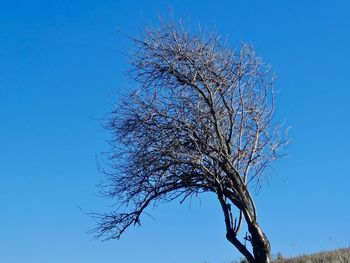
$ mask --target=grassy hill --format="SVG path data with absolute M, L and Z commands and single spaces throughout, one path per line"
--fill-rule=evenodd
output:
M 313 254 L 309 255 L 302 255 L 290 258 L 286 258 L 282 256 L 284 255 L 279 254 L 274 257 L 273 263 L 350 263 L 350 246 L 349 248 L 345 248 L 339 249 L 332 251 L 326 251 Z M 231 263 L 247 263 L 245 262 L 247 261 L 244 260 L 240 261 L 234 261 Z
M 338 249 L 334 251 L 322 252 L 310 255 L 303 255 L 291 258 L 285 258 L 281 255 L 278 255 L 276 259 L 272 262 L 277 263 L 350 263 L 350 248 L 344 248 L 342 249 Z

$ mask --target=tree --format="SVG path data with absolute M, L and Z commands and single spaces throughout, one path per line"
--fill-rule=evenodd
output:
M 102 190 L 105 195 L 117 200 L 118 208 L 110 213 L 98 215 L 97 237 L 119 238 L 128 227 L 139 223 L 146 208 L 161 201 L 171 201 L 177 198 L 184 200 L 191 196 L 206 192 L 210 192 L 214 194 L 222 208 L 226 230 L 226 237 L 245 257 L 250 262 L 270 262 L 270 243 L 258 223 L 256 207 L 249 189 L 251 185 L 260 185 L 261 179 L 268 174 L 270 163 L 280 157 L 279 150 L 286 142 L 281 133 L 281 127 L 273 123 L 274 95 L 273 84 L 274 76 L 270 68 L 263 63 L 250 46 L 243 44 L 240 49 L 233 50 L 220 40 L 218 34 L 201 32 L 191 33 L 183 24 L 172 21 L 160 21 L 159 28 L 150 28 L 142 32 L 139 38 L 130 38 L 136 46 L 136 51 L 129 55 L 131 67 L 129 74 L 139 85 L 138 89 L 122 99 L 118 106 L 109 117 L 106 127 L 114 134 L 111 141 L 112 149 L 108 156 L 109 169 L 104 171 L 107 176 L 106 182 Z M 250 249 L 237 236 L 244 221 L 249 233 L 245 238 L 252 244 Z

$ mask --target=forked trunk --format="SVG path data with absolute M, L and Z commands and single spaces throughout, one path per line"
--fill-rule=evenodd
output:
M 235 197 L 231 195 L 231 193 L 227 191 L 227 196 L 231 201 L 235 205 L 241 210 L 246 222 L 249 231 L 249 235 L 246 240 L 252 243 L 251 244 L 253 249 L 252 253 L 237 237 L 238 230 L 236 226 L 236 222 L 232 222 L 232 216 L 230 207 L 225 200 L 224 195 L 219 193 L 218 198 L 222 207 L 225 219 L 226 231 L 226 237 L 245 257 L 249 263 L 270 263 L 270 244 L 266 236 L 262 230 L 257 222 L 256 218 L 255 207 L 253 203 L 252 205 L 252 200 L 243 194 L 240 194 L 243 198 L 242 202 L 237 202 Z
M 248 229 L 251 235 L 250 239 L 253 248 L 253 252 L 255 260 L 250 263 L 270 263 L 270 244 L 266 236 L 261 229 L 257 223 L 253 222 L 254 223 L 248 223 Z
M 248 224 L 248 228 L 250 235 L 249 241 L 251 242 L 253 249 L 253 254 L 248 250 L 246 246 L 241 243 L 233 232 L 229 231 L 226 236 L 229 241 L 245 256 L 246 260 L 250 263 L 270 263 L 270 244 L 268 240 L 257 223 Z
M 247 220 L 248 230 L 250 234 L 247 240 L 250 241 L 253 249 L 252 254 L 244 244 L 239 241 L 235 233 L 231 227 L 227 227 L 227 232 L 226 236 L 229 241 L 245 256 L 246 260 L 250 263 L 270 263 L 270 244 L 266 236 L 258 224 L 258 223 Z

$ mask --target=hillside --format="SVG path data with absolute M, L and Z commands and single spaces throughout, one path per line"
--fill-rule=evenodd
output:
M 291 258 L 284 258 L 283 256 L 279 255 L 277 257 L 273 262 L 274 263 L 350 263 L 350 248 L 344 248 L 342 249 L 338 249 L 334 251 L 322 252 L 310 255 L 303 255 Z
M 350 247 L 346 248 L 338 249 L 337 250 L 331 251 L 326 251 L 308 255 L 302 255 L 290 258 L 286 258 L 281 254 L 276 255 L 273 260 L 272 263 L 350 263 Z M 233 263 L 245 263 L 248 261 L 244 260 L 238 261 L 237 260 L 232 262 Z

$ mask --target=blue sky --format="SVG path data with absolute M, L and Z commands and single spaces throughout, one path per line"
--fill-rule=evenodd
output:
M 176 16 L 189 16 L 191 23 L 211 27 L 214 23 L 218 31 L 229 39 L 234 47 L 242 41 L 250 43 L 279 76 L 276 87 L 281 91 L 277 99 L 277 116 L 291 126 L 289 152 L 291 156 L 274 165 L 275 172 L 256 197 L 260 221 L 272 244 L 273 253 L 281 252 L 288 256 L 350 245 L 349 173 L 350 143 L 349 105 L 350 97 L 350 3 L 346 1 L 117 1 L 15 1 L 0 1 L 0 234 L 0 262 L 12 263 L 101 262 L 145 262 L 200 263 L 206 260 L 211 263 L 220 263 L 240 257 L 225 239 L 224 222 L 216 200 L 207 195 L 181 206 L 176 202 L 162 205 L 152 212 L 155 220 L 146 217 L 142 227 L 130 229 L 120 241 L 97 242 L 85 232 L 94 225 L 92 220 L 81 212 L 79 207 L 85 210 L 104 211 L 109 203 L 97 196 L 96 185 L 102 177 L 97 170 L 95 158 L 109 147 L 104 140 L 109 137 L 101 127 L 99 119 L 112 109 L 112 104 L 118 101 L 118 95 L 130 87 L 124 73 L 128 65 L 122 53 L 128 43 L 117 31 L 117 27 L 127 33 L 136 34 L 135 26 L 142 28 L 150 22 L 155 24 L 158 13 L 167 13 L 171 7 Z

